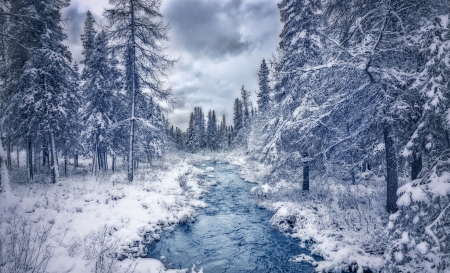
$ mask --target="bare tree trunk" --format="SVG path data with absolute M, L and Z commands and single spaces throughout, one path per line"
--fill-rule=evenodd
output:
M 38 147 L 35 146 L 34 148 L 33 157 L 34 173 L 38 173 L 39 169 L 39 156 Z
M 386 175 L 387 189 L 387 199 L 386 208 L 387 212 L 391 213 L 395 213 L 398 209 L 396 202 L 397 200 L 398 178 L 397 159 L 395 147 L 394 139 L 392 135 L 392 128 L 390 124 L 386 123 L 383 129 L 385 145 L 386 159 L 386 167 L 387 171 Z
M 43 164 L 41 165 L 45 166 L 47 162 L 49 165 L 49 158 L 48 145 L 46 141 L 45 140 L 44 138 L 43 151 L 42 150 L 43 158 Z
M 19 152 L 19 146 L 16 147 L 17 161 L 17 167 L 20 168 Z
M 64 171 L 66 177 L 67 175 L 67 155 L 64 155 Z
M 11 150 L 12 148 L 11 141 L 9 141 L 9 137 L 8 136 L 7 151 L 7 167 L 10 171 L 12 167 Z
M 100 152 L 97 153 L 98 163 L 98 169 L 99 171 L 102 170 L 102 166 L 103 164 L 102 160 L 102 156 Z
M 33 170 L 33 166 L 32 153 L 33 155 L 32 148 L 32 144 L 31 137 L 28 137 L 27 140 L 27 161 L 28 173 L 28 177 L 29 181 L 32 181 L 33 179 L 33 174 L 34 176 Z
M 50 143 L 51 163 L 51 179 L 52 183 L 56 183 L 59 178 L 59 172 L 57 155 L 56 150 L 54 137 L 53 132 L 50 132 Z
M 95 149 L 93 155 L 94 156 L 93 161 L 93 168 L 92 166 L 93 172 L 93 176 L 96 176 L 97 169 L 97 165 L 96 167 L 98 160 L 98 132 L 97 131 L 96 136 L 95 140 L 96 138 Z
M 307 161 L 308 153 L 309 152 L 305 152 L 303 155 L 306 160 L 304 160 L 303 165 L 303 181 L 302 190 L 305 191 L 309 191 L 309 183 L 310 185 L 309 177 L 309 173 L 310 165 L 308 159 Z
M 422 155 L 419 153 L 413 152 L 412 156 L 411 169 L 411 180 L 413 180 L 417 179 L 422 169 Z
M 74 169 L 77 169 L 78 165 L 78 155 L 77 153 L 74 157 Z
M 6 164 L 6 158 L 4 158 L 4 153 L 5 153 L 2 142 L 1 137 L 0 140 L 0 192 L 9 192 L 11 191 L 10 187 L 8 170 Z
M 132 87 L 131 93 L 132 98 L 131 105 L 131 110 L 130 133 L 129 152 L 128 165 L 128 178 L 129 182 L 132 182 L 134 178 L 134 155 L 135 121 L 135 91 L 136 93 L 135 86 L 136 77 L 135 62 L 135 37 L 134 6 L 132 1 L 130 1 L 131 7 L 131 40 L 132 38 L 131 45 L 131 52 L 132 63 L 131 61 L 132 69 L 131 77 Z
M 105 171 L 109 170 L 108 169 L 108 161 L 107 154 L 105 151 L 104 156 L 104 163 Z
M 115 167 L 116 157 L 114 154 L 112 157 L 112 168 L 113 174 L 115 171 Z

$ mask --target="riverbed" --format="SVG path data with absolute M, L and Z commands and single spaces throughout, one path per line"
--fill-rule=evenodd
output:
M 227 164 L 217 164 L 207 161 L 200 168 L 214 167 L 214 171 L 209 173 L 208 180 L 215 180 L 219 183 L 209 191 L 203 198 L 209 207 L 200 210 L 195 222 L 181 225 L 172 230 L 163 233 L 160 240 L 149 246 L 148 257 L 162 260 L 167 268 L 177 269 L 194 267 L 203 269 L 203 273 L 214 273 L 229 272 L 233 273 L 248 272 L 268 273 L 287 272 L 313 272 L 314 268 L 311 264 L 292 262 L 289 258 L 303 254 L 311 255 L 307 248 L 300 247 L 299 241 L 288 236 L 271 227 L 269 221 L 273 214 L 257 205 L 256 200 L 250 195 L 250 190 L 254 185 L 243 180 L 239 175 L 238 166 Z

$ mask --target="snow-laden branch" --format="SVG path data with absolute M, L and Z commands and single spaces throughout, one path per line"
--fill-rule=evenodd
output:
M 437 218 L 429 225 L 425 227 L 425 231 L 435 242 L 437 247 L 440 248 L 441 248 L 439 240 L 432 230 L 430 229 L 434 226 L 440 222 L 444 215 L 444 214 L 449 207 L 450 207 L 450 204 L 448 204 L 441 212 Z

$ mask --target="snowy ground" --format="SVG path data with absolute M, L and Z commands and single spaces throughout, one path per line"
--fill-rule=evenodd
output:
M 146 244 L 158 239 L 161 232 L 178 224 L 194 220 L 197 208 L 205 206 L 200 196 L 213 184 L 206 178 L 205 171 L 195 167 L 186 158 L 168 155 L 162 162 L 139 170 L 133 183 L 128 185 L 124 174 L 106 174 L 93 177 L 86 171 L 64 178 L 58 184 L 40 183 L 27 184 L 22 181 L 11 181 L 11 185 L 13 196 L 0 195 L 0 207 L 2 211 L 0 218 L 0 250 L 0 261 L 10 263 L 10 268 L 5 272 L 39 272 L 47 263 L 46 272 L 62 273 L 67 272 L 77 273 L 94 272 L 131 272 L 140 273 L 163 272 L 185 272 L 189 270 L 165 270 L 161 262 L 151 259 L 129 259 L 144 255 Z M 31 271 L 20 267 L 20 262 L 34 266 Z M 21 246 L 12 250 L 11 245 Z

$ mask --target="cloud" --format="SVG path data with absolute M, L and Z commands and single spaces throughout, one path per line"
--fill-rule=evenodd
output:
M 171 45 L 173 49 L 187 51 L 191 54 L 203 58 L 223 58 L 229 56 L 237 55 L 254 48 L 258 45 L 258 38 L 250 35 L 246 35 L 245 25 L 249 18 L 264 21 L 267 16 L 277 17 L 275 11 L 276 3 L 272 0 L 255 2 L 239 0 L 220 1 L 214 0 L 170 0 L 165 2 L 162 12 L 170 23 L 172 40 Z M 259 28 L 254 30 L 256 33 L 260 32 Z
M 240 88 L 244 84 L 248 90 L 252 92 L 252 101 L 256 101 L 255 91 L 259 88 L 257 75 L 260 64 L 263 58 L 270 57 L 275 50 L 279 40 L 278 36 L 282 27 L 279 18 L 279 12 L 277 6 L 278 0 L 163 0 L 161 10 L 165 21 L 170 23 L 171 28 L 169 32 L 170 38 L 168 55 L 181 59 L 170 72 L 168 71 L 167 85 L 172 87 L 174 97 L 177 101 L 172 112 L 169 116 L 171 123 L 185 130 L 188 124 L 189 114 L 195 106 L 201 106 L 206 113 L 209 109 L 214 109 L 219 117 L 226 113 L 227 122 L 231 125 L 233 103 L 236 97 L 240 96 Z M 86 11 L 90 9 L 99 25 L 106 25 L 106 20 L 101 18 L 103 10 L 109 6 L 109 0 L 72 0 L 70 6 L 63 11 L 64 16 L 69 19 L 65 27 L 70 39 L 65 43 L 71 48 L 75 61 L 82 61 L 80 36 L 83 30 Z
M 84 28 L 84 23 L 86 19 L 86 14 L 88 10 L 93 14 L 94 18 L 99 25 L 98 26 L 99 28 L 102 21 L 101 13 L 104 8 L 100 5 L 107 3 L 107 0 L 97 0 L 93 1 L 97 4 L 92 5 L 88 4 L 85 0 L 72 0 L 70 6 L 64 9 L 62 14 L 65 21 L 64 26 L 66 31 L 68 35 L 68 40 L 64 43 L 70 47 L 72 54 L 73 58 L 76 62 L 80 62 L 83 58 L 82 53 L 82 48 L 81 43 L 80 36 L 83 32 Z
M 232 110 L 234 99 L 240 95 L 240 89 L 243 84 L 253 93 L 252 100 L 256 101 L 255 91 L 259 88 L 257 74 L 262 59 L 269 57 L 275 51 L 281 26 L 276 0 L 166 0 L 163 4 L 162 11 L 166 21 L 170 21 L 171 31 L 170 54 L 181 58 L 169 75 L 169 82 L 172 87 L 175 98 L 179 101 L 170 117 L 173 124 L 183 129 L 188 125 L 189 113 L 197 106 L 201 106 L 206 113 L 209 109 L 215 109 L 219 116 L 226 113 L 228 124 L 232 121 Z

